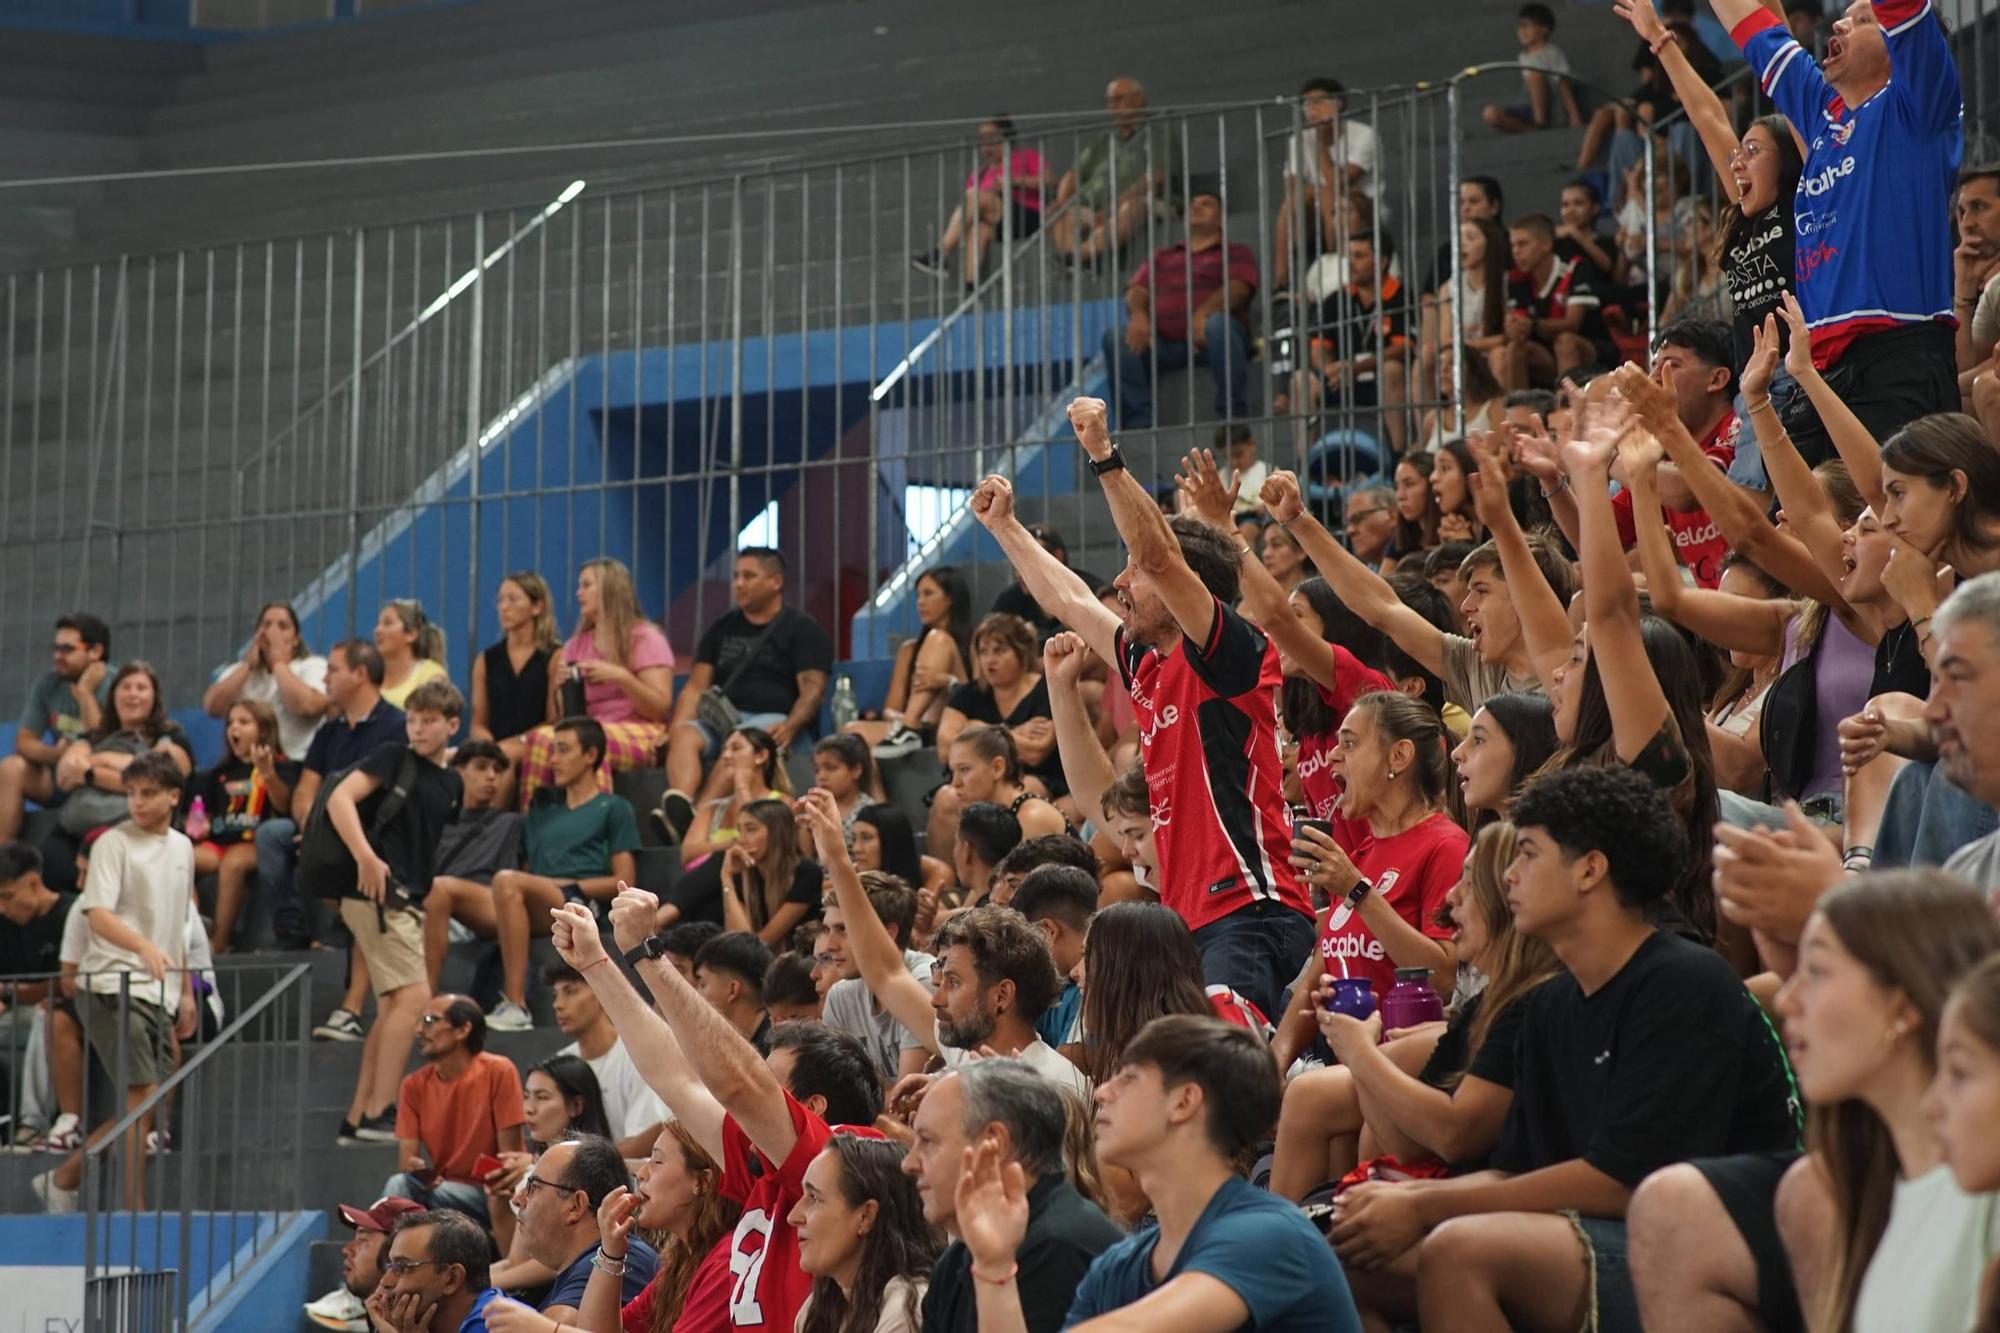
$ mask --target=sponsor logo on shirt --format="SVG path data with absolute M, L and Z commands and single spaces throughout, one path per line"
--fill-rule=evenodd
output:
M 1142 745 L 1149 746 L 1160 733 L 1178 723 L 1180 719 L 1180 711 L 1176 705 L 1170 703 L 1156 713 L 1150 726 L 1141 725 L 1140 736 Z
M 1301 781 L 1314 776 L 1331 766 L 1331 750 L 1325 750 L 1306 756 L 1302 755 L 1297 764 L 1297 775 Z
M 1809 198 L 1815 198 L 1829 191 L 1843 178 L 1851 174 L 1856 169 L 1856 159 L 1850 156 L 1845 158 L 1837 165 L 1830 164 L 1811 176 L 1803 177 L 1798 184 L 1797 192 Z
M 1328 959 L 1343 958 L 1358 958 L 1379 962 L 1386 958 L 1385 948 L 1379 939 L 1352 934 L 1336 934 L 1321 941 L 1322 956 Z

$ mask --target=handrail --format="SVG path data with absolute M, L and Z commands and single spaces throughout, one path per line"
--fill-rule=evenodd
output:
M 160 1083 L 148 1097 L 122 1117 L 95 1142 L 85 1149 L 85 1161 L 116 1149 L 122 1136 L 152 1112 L 197 1070 L 250 1024 L 252 1020 L 273 1006 L 280 995 L 302 978 L 309 978 L 311 969 L 305 964 L 295 964 L 282 975 L 271 989 L 261 996 L 211 1039 L 203 1043 L 200 1050 L 171 1076 Z

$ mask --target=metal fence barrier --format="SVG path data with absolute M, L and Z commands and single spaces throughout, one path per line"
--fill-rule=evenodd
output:
M 128 972 L 10 977 L 0 984 L 14 1001 L 0 1024 L 0 1068 L 6 1075 L 9 1152 L 0 1157 L 0 1190 L 19 1198 L 32 1175 L 46 1181 L 74 1152 L 37 1143 L 63 1113 L 72 1114 L 82 1143 L 71 1188 L 86 1219 L 84 1265 L 93 1308 L 126 1320 L 166 1302 L 174 1313 L 170 1324 L 86 1324 L 105 1328 L 180 1327 L 213 1305 L 276 1236 L 285 1216 L 303 1207 L 306 1073 L 311 1051 L 310 968 L 297 962 L 242 963 L 196 972 L 196 1035 L 164 1052 L 165 1073 L 142 1100 L 131 1097 L 146 1055 L 131 1044 L 147 1028 L 130 1020 L 145 1005 L 150 978 Z M 166 984 L 177 1005 L 181 978 L 170 973 Z
M 171 1333 L 181 1326 L 175 1315 L 173 1301 L 180 1275 L 172 1269 L 102 1275 L 88 1280 L 85 1290 L 85 1327 L 99 1333 Z
M 1054 522 L 1102 573 L 1122 557 L 1094 488 L 1083 486 L 1059 407 L 1076 390 L 1109 388 L 1101 352 L 1120 343 L 1126 280 L 1149 254 L 1184 235 L 1186 198 L 1218 180 L 1225 244 L 1249 246 L 1256 272 L 1243 385 L 1223 386 L 1269 462 L 1307 469 L 1326 498 L 1342 480 L 1380 470 L 1395 445 L 1458 432 L 1464 368 L 1456 354 L 1414 366 L 1396 406 L 1350 391 L 1316 407 L 1297 391 L 1358 232 L 1370 236 L 1397 279 L 1374 350 L 1424 328 L 1423 291 L 1451 278 L 1459 238 L 1454 181 L 1471 165 L 1461 75 L 1429 85 L 1349 92 L 1345 116 L 1375 132 L 1370 208 L 1336 207 L 1331 237 L 1288 227 L 1289 293 L 1272 289 L 1278 231 L 1307 111 L 1298 101 L 1160 110 L 1107 156 L 1114 193 L 1145 179 L 1128 239 L 1092 263 L 1074 263 L 1063 244 L 1085 221 L 1078 199 L 996 210 L 984 264 L 971 274 L 957 255 L 935 277 L 910 262 L 935 247 L 981 159 L 974 138 L 645 188 L 593 189 L 586 154 L 571 188 L 513 209 L 14 274 L 5 281 L 8 416 L 0 424 L 0 550 L 20 591 L 0 611 L 0 658 L 16 680 L 38 669 L 50 621 L 79 606 L 107 617 L 118 656 L 143 655 L 162 670 L 169 706 L 190 707 L 217 664 L 232 659 L 263 601 L 293 600 L 314 646 L 370 629 L 384 600 L 414 596 L 446 632 L 455 677 L 498 632 L 491 596 L 507 571 L 538 568 L 561 590 L 584 559 L 610 553 L 634 568 L 643 604 L 684 653 L 728 602 L 726 557 L 740 542 L 778 545 L 794 564 L 787 597 L 845 635 L 857 611 L 894 612 L 915 556 L 972 560 L 962 500 L 986 470 L 1014 473 L 1029 517 Z M 1167 371 L 1157 338 L 1143 356 L 1155 403 L 1151 426 L 1120 431 L 1142 474 L 1159 478 L 1186 447 L 1210 443 L 1216 414 L 1206 371 Z M 1108 132 L 1106 123 L 1024 117 L 1001 161 L 1005 198 L 1022 149 L 1040 156 L 1050 186 Z M 1996 0 L 1955 5 L 1971 134 L 1985 140 Z M 1687 157 L 1712 218 L 1727 205 L 1685 127 L 1664 123 L 1668 151 Z M 1651 237 L 1662 263 L 1693 254 L 1692 236 Z M 1647 218 L 1682 215 L 1655 197 L 1649 169 Z

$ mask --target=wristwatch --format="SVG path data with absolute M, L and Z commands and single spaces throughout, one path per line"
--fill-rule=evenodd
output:
M 666 942 L 661 934 L 652 934 L 622 954 L 627 965 L 636 967 L 641 960 L 656 960 L 667 952 Z
M 1113 444 L 1108 457 L 1102 460 L 1091 460 L 1090 465 L 1094 473 L 1100 477 L 1126 468 L 1126 461 L 1119 447 Z

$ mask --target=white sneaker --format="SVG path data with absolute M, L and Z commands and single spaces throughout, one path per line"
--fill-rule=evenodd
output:
M 366 1033 L 358 1015 L 344 1008 L 336 1008 L 323 1023 L 313 1029 L 311 1035 L 314 1040 L 358 1042 L 366 1040 Z
M 488 1030 L 508 1032 L 530 1031 L 535 1027 L 532 1015 L 524 1007 L 504 998 L 485 1018 Z
M 35 1175 L 30 1182 L 31 1189 L 48 1213 L 56 1215 L 75 1214 L 79 1208 L 80 1194 L 78 1190 L 61 1188 L 54 1180 L 55 1171 L 51 1171 Z
M 365 1333 L 369 1326 L 364 1302 L 342 1285 L 318 1299 L 303 1306 L 306 1315 L 316 1326 L 338 1330 L 352 1330 L 356 1333 Z
M 80 1120 L 75 1113 L 62 1113 L 43 1138 L 41 1143 L 42 1151 L 59 1152 L 73 1151 L 81 1145 Z

